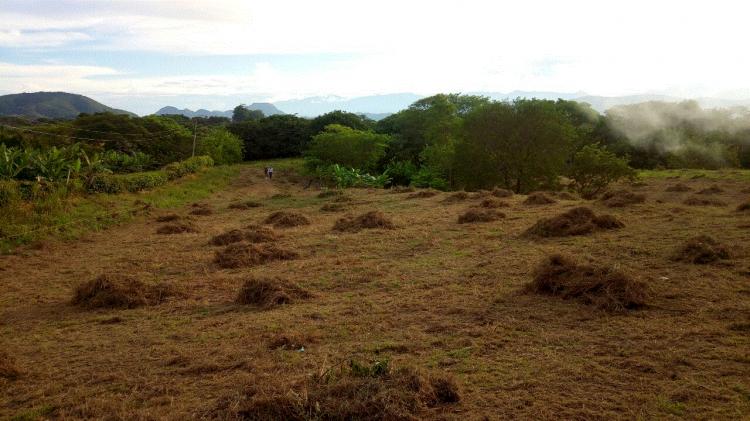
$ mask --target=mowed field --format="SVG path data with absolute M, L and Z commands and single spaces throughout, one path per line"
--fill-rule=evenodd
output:
M 645 202 L 609 208 L 604 202 L 557 196 L 553 203 L 530 205 L 522 194 L 498 199 L 487 193 L 449 199 L 452 193 L 419 194 L 357 188 L 324 198 L 281 170 L 272 183 L 264 179 L 260 167 L 247 165 L 229 187 L 192 206 L 172 210 L 154 209 L 126 224 L 66 242 L 47 242 L 0 258 L 0 419 L 271 419 L 303 408 L 308 419 L 335 419 L 336 415 L 428 419 L 748 419 L 750 412 L 750 211 L 736 208 L 750 198 L 750 185 L 744 172 L 717 179 L 650 175 L 637 184 L 618 186 L 645 197 Z M 589 264 L 610 268 L 648 285 L 646 303 L 626 309 L 604 309 L 585 300 L 525 292 L 540 261 L 560 253 Z M 170 292 L 131 308 L 91 308 L 93 304 L 71 304 L 76 287 L 103 275 L 129 277 Z M 625 226 L 575 236 L 536 238 L 522 234 L 537 221 L 582 206 L 613 216 Z M 704 265 L 672 259 L 689 238 L 706 234 L 726 246 L 729 256 Z M 377 210 L 394 224 L 392 229 L 333 230 L 338 219 Z M 286 287 L 258 305 L 236 303 L 239 291 L 248 278 Z M 457 223 L 460 216 L 487 198 L 508 204 L 495 209 L 506 216 L 490 222 Z M 262 245 L 248 246 L 251 237 L 233 245 L 211 245 L 215 235 L 247 228 L 271 235 Z M 288 227 L 264 225 L 265 218 L 277 211 L 295 212 L 307 218 L 310 224 Z M 159 228 L 185 223 L 189 232 L 158 234 Z M 265 258 L 232 258 L 252 248 Z M 398 375 L 406 370 L 414 375 L 405 387 Z M 665 191 L 681 182 L 687 191 Z M 258 202 L 256 207 L 236 205 L 248 201 Z M 173 213 L 173 222 L 156 222 Z M 430 388 L 430 399 L 423 398 L 424 386 Z M 398 401 L 414 394 L 413 402 Z

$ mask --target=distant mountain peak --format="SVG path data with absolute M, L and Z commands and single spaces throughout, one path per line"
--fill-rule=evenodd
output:
M 158 115 L 182 115 L 189 118 L 200 117 L 219 117 L 232 118 L 233 110 L 220 111 L 216 110 L 211 111 L 203 108 L 194 111 L 186 108 L 184 109 L 179 109 L 173 106 L 164 106 L 153 114 Z M 264 102 L 258 102 L 244 106 L 251 110 L 259 110 L 263 112 L 265 116 L 284 114 L 284 112 L 275 107 L 273 104 Z
M 63 92 L 36 92 L 32 93 L 26 93 L 12 94 L 0 96 L 0 116 L 16 116 L 34 119 L 42 118 L 55 119 L 74 119 L 81 113 L 93 114 L 107 112 L 137 116 L 130 112 L 109 107 L 83 95 Z

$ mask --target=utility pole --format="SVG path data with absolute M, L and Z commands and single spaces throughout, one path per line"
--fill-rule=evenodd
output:
M 197 135 L 197 121 L 198 120 L 194 121 L 194 134 L 192 150 L 192 154 L 193 158 L 195 156 L 195 152 Z

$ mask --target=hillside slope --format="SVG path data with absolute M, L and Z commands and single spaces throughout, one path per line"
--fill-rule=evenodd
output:
M 32 93 L 13 94 L 0 96 L 0 116 L 18 116 L 36 119 L 40 118 L 59 119 L 73 119 L 81 113 L 91 114 L 105 112 L 111 112 L 117 114 L 136 115 L 129 112 L 109 107 L 83 95 L 60 92 L 38 92 Z

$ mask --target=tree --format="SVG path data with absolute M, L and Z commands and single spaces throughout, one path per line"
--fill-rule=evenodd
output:
M 209 155 L 217 165 L 222 164 L 228 164 L 240 162 L 243 158 L 244 143 L 239 138 L 223 128 L 213 128 L 201 139 L 198 145 L 198 155 Z
M 310 124 L 310 131 L 313 136 L 323 131 L 325 127 L 332 124 L 336 124 L 349 127 L 358 130 L 371 130 L 374 125 L 374 121 L 367 118 L 365 116 L 339 110 L 337 110 L 321 115 L 313 119 Z
M 461 132 L 461 139 L 456 146 L 456 158 L 455 169 L 458 183 L 469 189 L 488 188 L 498 185 L 522 193 L 556 185 L 558 177 L 563 174 L 576 134 L 575 130 L 568 117 L 558 109 L 553 101 L 519 99 L 512 102 L 495 102 L 478 107 L 466 115 Z
M 364 171 L 373 171 L 380 160 L 384 155 L 386 147 L 390 140 L 390 136 L 367 131 L 356 130 L 348 127 L 334 124 L 327 126 L 323 132 L 314 136 L 305 153 L 306 159 L 309 167 L 325 167 L 335 164 Z
M 569 170 L 569 176 L 573 181 L 573 187 L 585 198 L 595 197 L 599 193 L 611 183 L 623 178 L 631 178 L 635 176 L 635 171 L 629 167 L 627 159 L 618 157 L 613 153 L 604 148 L 597 145 L 586 145 L 575 154 Z
M 245 160 L 251 160 L 300 156 L 310 138 L 309 129 L 310 120 L 291 115 L 275 115 L 256 121 L 247 121 L 230 125 L 227 129 L 242 140 L 245 146 L 244 153 Z
M 252 110 L 248 109 L 245 105 L 237 105 L 233 111 L 232 122 L 237 123 L 248 121 L 256 121 L 262 119 L 264 116 L 263 112 L 259 110 Z

